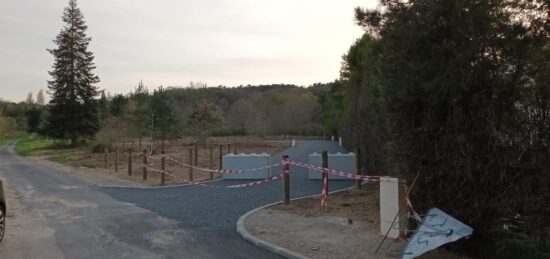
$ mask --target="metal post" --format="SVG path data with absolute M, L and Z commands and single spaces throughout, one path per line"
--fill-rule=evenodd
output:
M 193 182 L 194 178 L 193 171 L 193 167 L 191 166 L 189 167 L 188 180 L 191 182 Z M 193 165 L 193 148 L 189 148 L 189 165 Z
M 289 157 L 288 155 L 284 155 L 282 156 L 283 162 L 283 202 L 285 205 L 289 205 L 290 204 L 289 185 L 289 165 L 288 163 Z
M 322 171 L 323 179 L 326 177 L 327 177 L 326 189 L 327 191 L 326 196 L 328 197 L 329 184 L 328 177 L 328 171 L 327 173 L 328 165 L 328 153 L 327 151 L 323 151 L 322 154 L 322 163 L 323 173 Z
M 361 150 L 360 148 L 356 148 L 355 152 L 356 158 L 356 175 L 362 175 Z M 358 179 L 356 179 L 355 184 L 357 189 L 361 189 L 362 185 L 362 180 Z
M 143 151 L 143 179 L 144 181 L 147 180 L 147 151 L 145 148 Z
M 165 155 L 164 157 L 165 151 L 163 151 L 165 150 L 161 151 L 162 156 L 161 157 L 161 185 L 162 187 L 165 183 Z
M 129 155 L 128 156 L 128 176 L 131 176 L 132 174 L 132 149 L 131 147 L 128 151 Z

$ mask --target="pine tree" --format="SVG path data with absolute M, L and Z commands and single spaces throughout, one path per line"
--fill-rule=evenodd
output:
M 30 105 L 34 104 L 34 99 L 32 93 L 33 92 L 29 92 L 26 99 L 25 103 Z
M 101 121 L 108 117 L 108 113 L 107 98 L 105 94 L 105 91 L 101 91 L 101 93 L 98 105 L 98 109 L 99 114 L 98 116 Z
M 41 105 L 39 106 L 43 106 L 45 103 L 44 94 L 42 89 L 37 93 L 36 100 L 36 104 Z
M 92 138 L 99 129 L 99 124 L 97 110 L 97 105 L 94 98 L 98 93 L 96 85 L 100 78 L 92 73 L 95 68 L 93 61 L 94 57 L 93 53 L 87 50 L 91 39 L 86 34 L 86 26 L 82 12 L 77 6 L 76 0 L 70 0 L 63 13 L 62 20 L 66 23 L 54 41 L 58 48 L 48 50 L 54 57 L 53 71 L 49 71 L 53 79 L 47 83 L 51 94 L 50 107 L 50 115 L 48 119 L 47 131 L 52 137 L 61 138 L 70 138 L 72 144 L 75 146 L 79 137 Z

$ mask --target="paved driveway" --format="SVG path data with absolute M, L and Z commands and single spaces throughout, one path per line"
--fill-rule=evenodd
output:
M 281 200 L 281 181 L 276 181 L 246 189 L 215 189 L 196 186 L 185 186 L 165 188 L 114 188 L 90 186 L 51 169 L 38 166 L 14 154 L 12 148 L 6 147 L 0 150 L 0 167 L 7 179 L 23 197 L 25 202 L 44 214 L 50 227 L 55 230 L 55 236 L 58 245 L 67 258 L 280 258 L 275 255 L 257 248 L 240 237 L 235 230 L 237 219 L 243 214 L 256 207 Z M 332 152 L 344 151 L 337 143 L 321 141 L 298 141 L 296 146 L 273 156 L 274 161 L 279 160 L 283 154 L 288 154 L 292 160 L 306 162 L 308 154 L 325 150 Z M 291 197 L 299 197 L 321 193 L 320 182 L 307 180 L 307 171 L 300 168 L 291 168 Z M 332 181 L 330 185 L 331 190 L 344 188 L 352 185 L 352 181 Z M 218 185 L 229 185 L 248 182 L 241 180 L 224 180 L 211 183 Z

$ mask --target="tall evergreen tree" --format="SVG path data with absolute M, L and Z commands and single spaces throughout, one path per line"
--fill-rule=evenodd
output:
M 86 35 L 87 26 L 81 11 L 77 6 L 76 0 L 70 0 L 63 13 L 62 20 L 66 23 L 54 41 L 58 48 L 48 50 L 54 57 L 53 71 L 49 71 L 53 79 L 47 83 L 52 97 L 50 101 L 50 114 L 48 120 L 47 132 L 53 137 L 62 138 L 70 138 L 72 145 L 76 145 L 79 137 L 92 138 L 99 129 L 99 124 L 96 104 L 94 98 L 98 93 L 96 85 L 99 81 L 99 77 L 93 74 L 95 67 L 93 62 L 94 56 L 88 49 L 91 38 Z
M 98 116 L 101 121 L 108 117 L 108 104 L 107 98 L 105 94 L 105 91 L 101 91 L 101 93 L 98 105 L 98 109 L 99 114 Z
M 45 103 L 44 94 L 42 89 L 37 93 L 36 100 L 36 104 L 41 105 L 39 106 L 43 106 Z
M 30 105 L 34 104 L 34 99 L 32 93 L 33 92 L 29 92 L 26 99 L 25 103 Z
M 122 95 L 120 94 L 116 94 L 113 98 L 111 102 L 110 110 L 110 114 L 113 116 L 122 116 L 124 111 L 124 107 L 126 104 L 127 99 Z

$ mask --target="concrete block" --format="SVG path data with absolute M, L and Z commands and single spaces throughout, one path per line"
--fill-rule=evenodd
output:
M 270 155 L 265 153 L 261 154 L 254 154 L 256 153 L 246 154 L 242 153 L 238 154 L 231 154 L 233 153 L 223 156 L 223 169 L 238 169 L 242 170 L 247 169 L 258 168 L 266 166 L 271 164 Z M 271 168 L 265 168 L 267 169 L 258 170 L 250 172 L 246 172 L 229 174 L 224 174 L 222 179 L 264 179 L 270 176 Z
M 381 235 L 385 235 L 387 232 L 389 238 L 398 238 L 404 234 L 403 230 L 406 222 L 400 222 L 405 212 L 403 211 L 399 211 L 403 200 L 404 194 L 402 185 L 399 182 L 399 178 L 385 177 L 380 178 L 380 227 Z M 390 227 L 398 212 L 400 213 L 391 229 Z
M 328 153 L 328 168 L 351 173 L 355 173 L 356 169 L 356 164 L 355 160 L 356 158 L 354 153 L 349 153 L 345 154 L 339 153 L 332 154 Z M 309 155 L 309 159 L 308 163 L 314 165 L 318 166 L 322 166 L 322 161 L 321 154 L 315 153 Z M 308 179 L 318 180 L 322 179 L 322 173 L 319 171 L 311 169 L 308 169 Z M 350 178 L 329 174 L 329 180 L 350 180 Z

